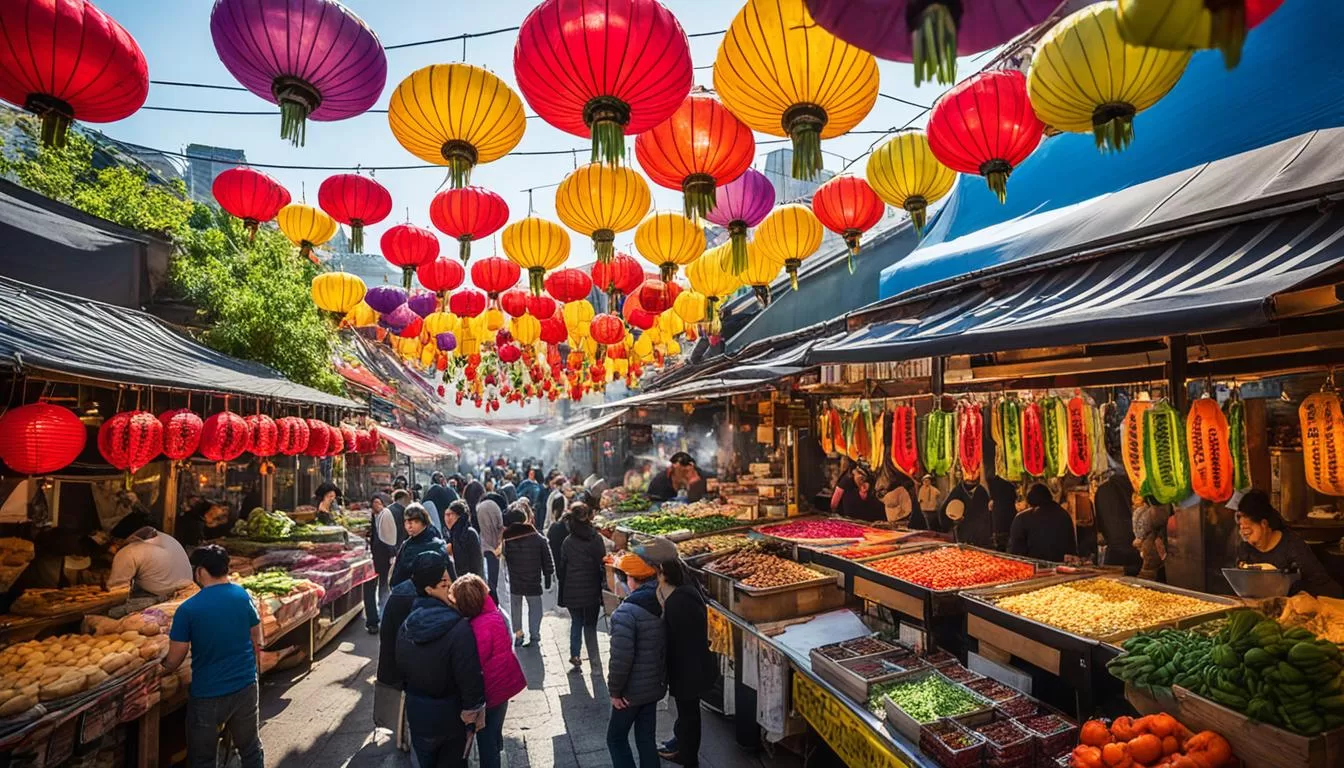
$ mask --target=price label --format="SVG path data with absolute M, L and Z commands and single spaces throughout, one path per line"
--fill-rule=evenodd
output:
M 869 725 L 804 674 L 793 674 L 793 707 L 827 743 L 846 765 L 852 768 L 910 768 L 910 765 L 893 754 L 870 729 Z

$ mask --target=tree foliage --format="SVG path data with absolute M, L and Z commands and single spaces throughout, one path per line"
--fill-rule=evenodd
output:
M 166 185 L 153 182 L 142 168 L 118 164 L 96 167 L 94 144 L 73 131 L 64 150 L 44 149 L 32 155 L 0 156 L 0 172 L 39 193 L 125 227 L 162 234 L 174 244 L 167 289 L 175 296 L 197 307 L 206 327 L 198 340 L 220 352 L 269 365 L 293 381 L 336 394 L 345 386 L 331 368 L 335 336 L 332 326 L 312 303 L 309 284 L 318 271 L 275 228 L 263 227 L 251 243 L 240 223 L 216 208 L 191 202 L 181 181 Z

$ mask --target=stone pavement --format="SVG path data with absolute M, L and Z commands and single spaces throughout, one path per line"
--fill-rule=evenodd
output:
M 322 652 L 311 670 L 273 673 L 264 679 L 261 694 L 262 738 L 269 768 L 413 768 L 411 757 L 395 750 L 388 733 L 372 731 L 373 684 L 379 640 L 367 634 L 358 619 Z M 510 703 L 505 724 L 505 763 L 508 768 L 602 768 L 612 765 L 604 741 L 611 701 L 605 686 L 605 661 L 599 672 L 586 663 L 581 674 L 568 672 L 568 612 L 554 606 L 554 593 L 547 595 L 542 648 L 517 648 L 528 682 L 528 688 Z M 731 721 L 707 711 L 702 714 L 705 732 L 700 764 L 706 768 L 799 765 L 791 754 L 751 756 L 736 746 Z M 666 701 L 660 705 L 659 740 L 669 738 L 674 717 Z M 599 625 L 600 648 L 605 660 L 608 637 L 605 618 Z

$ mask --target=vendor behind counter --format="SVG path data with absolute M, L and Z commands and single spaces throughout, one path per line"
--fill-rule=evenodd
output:
M 693 457 L 687 452 L 678 452 L 671 457 L 668 468 L 655 474 L 648 485 L 647 496 L 654 501 L 667 501 L 677 498 L 681 490 L 685 490 L 687 502 L 695 502 L 704 498 L 707 492 L 706 474 L 700 471 Z
M 120 521 L 110 532 L 111 539 L 118 543 L 107 584 L 110 589 L 131 584 L 136 592 L 164 598 L 193 583 L 193 572 L 185 549 L 176 539 L 160 532 L 148 523 L 148 516 L 141 512 L 132 512 Z
M 1235 510 L 1239 534 L 1242 541 L 1237 547 L 1236 560 L 1232 565 L 1265 563 L 1281 570 L 1297 570 L 1301 576 L 1291 589 L 1290 594 L 1304 592 L 1316 596 L 1339 598 L 1344 597 L 1344 588 L 1332 578 L 1305 540 L 1297 533 L 1287 528 L 1282 516 L 1273 507 L 1266 492 L 1254 489 L 1228 503 L 1228 508 Z

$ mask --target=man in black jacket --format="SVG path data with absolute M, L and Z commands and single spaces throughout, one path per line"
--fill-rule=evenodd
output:
M 526 514 L 515 505 L 504 517 L 506 525 L 502 535 L 504 560 L 508 567 L 510 595 L 510 614 L 515 633 L 515 644 L 538 648 L 540 642 L 543 584 L 545 589 L 550 588 L 555 568 L 549 543 L 526 519 Z M 529 631 L 527 642 L 523 643 L 522 606 L 525 601 L 528 607 Z
M 397 637 L 396 661 L 405 685 L 412 745 L 419 765 L 428 768 L 466 768 L 467 726 L 478 728 L 484 725 L 485 700 L 484 681 L 475 639 L 469 622 L 450 605 L 449 593 L 453 580 L 446 569 L 416 568 L 412 580 L 419 594 Z
M 580 641 L 585 642 L 592 667 L 601 668 L 598 647 L 597 625 L 602 609 L 605 574 L 605 547 L 601 536 L 592 525 L 593 514 L 591 508 L 583 504 L 576 504 L 552 527 L 563 527 L 565 531 L 560 538 L 557 570 L 559 575 L 558 605 L 567 609 L 571 616 L 570 644 L 572 672 L 581 670 Z M 552 536 L 552 548 L 557 538 Z
M 486 578 L 481 541 L 479 534 L 475 528 L 471 527 L 468 517 L 467 503 L 461 499 L 450 504 L 444 516 L 451 556 L 458 575 L 470 573 Z
M 432 521 L 441 529 L 445 528 L 442 517 L 450 504 L 459 498 L 456 492 L 448 486 L 446 476 L 441 472 L 436 471 L 432 474 L 431 485 L 424 495 L 424 502 L 431 502 L 440 519 Z
M 425 552 L 415 558 L 411 566 L 412 578 L 402 582 L 392 589 L 383 607 L 379 631 L 379 654 L 376 676 L 378 681 L 398 689 L 403 689 L 404 681 L 396 662 L 396 648 L 398 632 L 411 611 L 418 594 L 414 579 L 417 572 L 426 572 L 425 579 L 434 578 L 436 583 L 446 573 L 449 579 L 455 580 L 456 573 L 451 562 L 439 552 Z

